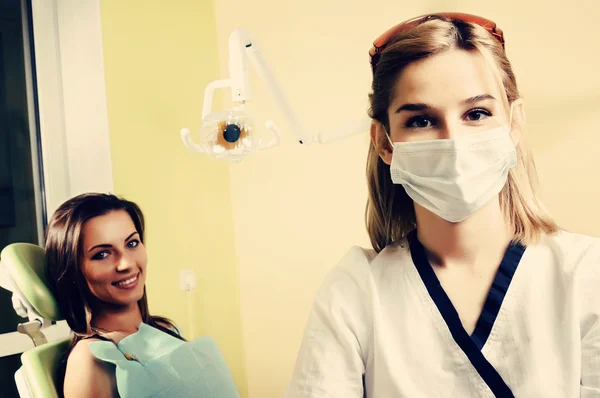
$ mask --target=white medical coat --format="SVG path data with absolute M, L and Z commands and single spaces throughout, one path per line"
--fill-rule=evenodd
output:
M 457 313 L 428 262 L 424 249 L 413 232 L 404 244 L 391 245 L 378 254 L 371 250 L 353 248 L 329 275 L 317 295 L 300 350 L 290 386 L 285 396 L 289 398 L 358 398 L 366 394 L 367 398 L 475 397 L 576 398 L 600 397 L 600 239 L 564 232 L 544 237 L 541 242 L 526 248 L 515 243 L 509 247 L 497 273 L 474 332 L 470 336 L 463 327 Z

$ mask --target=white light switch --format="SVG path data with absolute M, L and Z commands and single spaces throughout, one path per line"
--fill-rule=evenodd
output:
M 180 270 L 180 287 L 181 291 L 189 292 L 195 289 L 197 284 L 196 275 L 195 271 L 190 269 Z

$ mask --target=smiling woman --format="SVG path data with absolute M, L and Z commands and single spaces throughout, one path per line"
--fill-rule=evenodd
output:
M 141 241 L 141 237 L 128 213 L 123 210 L 117 210 L 94 218 L 88 221 L 83 228 L 83 241 L 82 270 L 90 291 L 96 300 L 102 303 L 108 303 L 119 306 L 126 306 L 137 303 L 144 296 L 144 286 L 147 258 L 145 249 Z M 102 313 L 107 312 L 100 309 L 93 319 L 97 324 Z
M 183 339 L 175 330 L 173 323 L 169 319 L 150 316 L 144 286 L 147 258 L 143 244 L 144 230 L 144 216 L 136 204 L 111 195 L 97 194 L 84 194 L 71 199 L 60 206 L 54 214 L 47 229 L 46 246 L 47 277 L 50 287 L 58 302 L 62 313 L 74 334 L 71 346 L 66 355 L 63 368 L 65 384 L 65 396 L 72 390 L 79 390 L 80 373 L 68 371 L 72 362 L 67 359 L 72 355 L 78 359 L 88 351 L 86 344 L 99 338 L 117 341 L 137 331 L 139 325 L 143 322 L 177 338 Z M 114 380 L 108 378 L 111 385 L 114 390 Z
M 76 397 L 179 396 L 238 397 L 232 377 L 214 341 L 206 336 L 187 343 L 170 320 L 149 314 L 145 284 L 147 268 L 147 254 L 144 245 L 144 218 L 140 209 L 135 203 L 107 194 L 82 194 L 62 204 L 54 214 L 47 229 L 46 248 L 46 272 L 49 285 L 58 302 L 61 313 L 74 333 L 70 347 L 65 355 L 60 380 L 65 380 L 63 389 L 65 398 Z M 151 371 L 146 371 L 147 363 L 152 363 Z M 214 390 L 219 395 L 211 395 Z

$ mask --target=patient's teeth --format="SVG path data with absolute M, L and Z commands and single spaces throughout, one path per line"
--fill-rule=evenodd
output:
M 137 278 L 139 276 L 137 275 L 127 280 L 120 282 L 116 283 L 117 286 L 121 286 L 133 283 Z

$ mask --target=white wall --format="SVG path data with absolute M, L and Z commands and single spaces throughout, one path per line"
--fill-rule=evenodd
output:
M 32 0 L 32 10 L 39 113 L 39 125 L 42 147 L 46 204 L 49 219 L 57 207 L 67 199 L 78 194 L 91 191 L 102 192 L 113 191 L 113 182 L 108 125 L 100 17 L 99 0 Z

